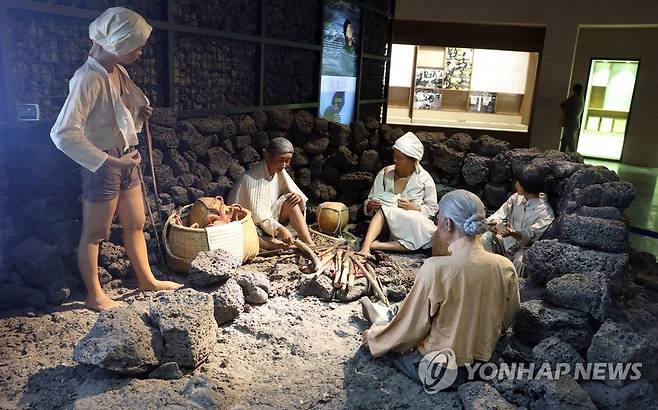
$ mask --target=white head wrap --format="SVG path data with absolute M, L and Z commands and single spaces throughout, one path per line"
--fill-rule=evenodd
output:
M 393 147 L 393 148 L 398 150 L 404 154 L 410 157 L 420 161 L 423 157 L 424 149 L 422 142 L 412 132 L 408 132 L 397 139 Z
M 144 45 L 150 35 L 152 28 L 140 15 L 128 9 L 121 7 L 109 8 L 94 20 L 89 27 L 89 38 L 100 45 L 109 52 L 116 55 L 122 55 L 127 54 Z

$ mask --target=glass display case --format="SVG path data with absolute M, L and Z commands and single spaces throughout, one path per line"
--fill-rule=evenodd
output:
M 388 99 L 387 119 L 388 123 L 413 124 L 429 126 L 488 129 L 525 132 L 528 128 L 538 61 L 538 53 L 452 47 L 437 47 L 393 44 Z

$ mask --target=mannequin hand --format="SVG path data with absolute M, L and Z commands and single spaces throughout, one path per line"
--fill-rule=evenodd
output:
M 375 211 L 378 211 L 381 207 L 381 202 L 376 200 L 372 200 L 368 202 L 367 207 L 368 211 L 371 213 Z
M 148 121 L 152 115 L 153 113 L 153 108 L 149 106 L 145 106 L 140 109 L 140 111 L 137 117 L 143 121 Z
M 107 160 L 109 165 L 117 168 L 126 169 L 130 169 L 137 166 L 141 163 L 141 156 L 139 151 L 134 151 L 126 154 L 119 158 L 115 158 L 110 156 L 109 155 Z
M 284 244 L 288 245 L 292 245 L 294 242 L 294 238 L 288 229 L 283 226 L 279 228 L 277 236 Z
M 301 203 L 303 201 L 302 200 L 301 196 L 296 193 L 290 193 L 289 195 L 288 193 L 288 198 L 286 199 L 286 203 L 293 207 Z
M 398 200 L 398 207 L 407 210 L 412 210 L 419 211 L 420 207 L 411 201 L 407 199 L 402 199 L 402 198 Z

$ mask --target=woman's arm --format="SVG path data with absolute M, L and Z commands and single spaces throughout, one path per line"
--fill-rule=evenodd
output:
M 384 183 L 384 179 L 385 173 L 386 168 L 383 168 L 376 176 L 370 191 L 368 197 L 364 202 L 364 212 L 366 216 L 373 216 L 375 212 L 369 210 L 368 208 L 369 202 L 373 201 L 373 198 L 378 194 L 385 191 Z
M 438 206 L 436 186 L 433 180 L 429 174 L 427 174 L 424 183 L 424 193 L 423 202 L 420 207 L 421 212 L 426 216 L 430 218 L 434 217 L 438 212 Z

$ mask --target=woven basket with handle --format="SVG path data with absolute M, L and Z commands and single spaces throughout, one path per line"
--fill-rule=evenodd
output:
M 172 213 L 167 220 L 163 228 L 163 234 L 167 263 L 170 269 L 178 272 L 187 273 L 193 260 L 199 252 L 211 250 L 211 243 L 213 249 L 218 249 L 235 247 L 236 242 L 241 240 L 242 254 L 242 260 L 245 261 L 257 255 L 259 251 L 259 240 L 255 225 L 252 219 L 250 211 L 242 208 L 235 211 L 234 220 L 230 224 L 205 228 L 189 228 L 187 224 L 191 205 L 187 205 Z M 241 224 L 238 230 L 236 224 Z

